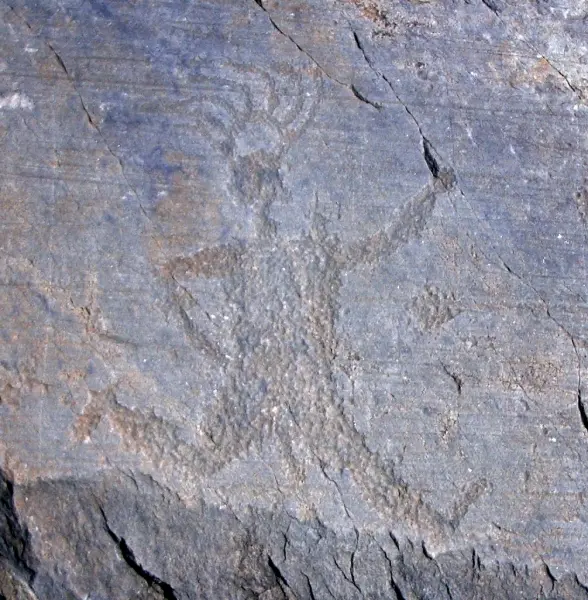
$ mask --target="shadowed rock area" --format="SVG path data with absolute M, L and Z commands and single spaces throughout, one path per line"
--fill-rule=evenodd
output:
M 508 0 L 0 0 L 0 600 L 190 600 L 195 599 L 352 600 L 588 599 L 588 262 L 588 1 Z

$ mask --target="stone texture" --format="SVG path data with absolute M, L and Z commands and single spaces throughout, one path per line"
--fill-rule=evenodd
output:
M 588 598 L 588 459 L 587 262 L 588 1 L 410 0 L 166 0 L 0 0 L 0 598 L 93 600 L 243 598 L 275 599 L 360 599 Z

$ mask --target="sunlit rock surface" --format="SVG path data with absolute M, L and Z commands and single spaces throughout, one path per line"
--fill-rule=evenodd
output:
M 588 360 L 588 291 L 586 251 L 588 236 L 588 1 L 194 0 L 0 0 L 0 598 L 32 600 L 225 599 L 385 599 L 588 598 Z

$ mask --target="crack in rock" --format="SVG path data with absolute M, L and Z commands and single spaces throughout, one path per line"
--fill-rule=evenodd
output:
M 434 155 L 439 154 L 431 142 L 424 133 L 421 125 L 408 105 L 402 99 L 390 79 L 380 70 L 376 66 L 373 60 L 368 54 L 366 49 L 357 32 L 353 31 L 353 38 L 357 47 L 360 51 L 363 57 L 365 62 L 373 73 L 387 85 L 398 102 L 404 109 L 416 126 L 422 141 L 422 151 L 425 162 L 434 179 L 441 179 L 447 189 L 454 186 L 456 182 L 455 174 L 452 169 L 441 169 L 438 161 Z
M 142 564 L 137 560 L 133 551 L 123 537 L 117 535 L 110 526 L 105 513 L 101 506 L 99 509 L 103 519 L 104 529 L 109 536 L 115 543 L 118 549 L 119 554 L 123 560 L 134 573 L 139 577 L 144 580 L 149 588 L 153 588 L 161 593 L 162 597 L 166 600 L 178 600 L 178 597 L 173 587 L 168 583 L 154 575 L 142 566 Z
M 543 53 L 528 40 L 525 37 L 521 36 L 523 43 L 539 57 L 544 60 L 547 65 L 564 80 L 567 87 L 577 96 L 580 101 L 584 101 L 584 95 L 581 89 L 574 85 L 566 74 L 558 67 L 554 64 L 550 58 Z M 482 4 L 490 10 L 507 30 L 510 29 L 509 25 L 501 16 L 501 11 L 493 0 L 482 0 Z
M 382 107 L 380 104 L 372 101 L 360 92 L 354 84 L 348 84 L 329 73 L 325 67 L 309 52 L 303 47 L 289 34 L 282 28 L 277 23 L 263 3 L 263 0 L 253 0 L 266 15 L 271 24 L 276 31 L 290 42 L 316 66 L 321 73 L 336 84 L 350 90 L 354 97 L 361 102 L 366 104 L 378 110 Z

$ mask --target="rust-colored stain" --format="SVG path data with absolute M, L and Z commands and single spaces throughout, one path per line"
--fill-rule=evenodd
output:
M 554 88 L 565 90 L 568 86 L 565 81 L 563 76 L 559 74 L 554 66 L 544 57 L 539 58 L 529 65 L 527 61 L 521 63 L 521 57 L 511 52 L 503 55 L 503 61 L 502 68 L 508 61 L 510 74 L 508 78 L 509 84 L 513 87 L 528 86 L 536 88 L 538 91 L 546 86 L 551 89 Z M 501 69 L 497 68 L 494 70 L 498 73 Z
M 96 400 L 94 392 L 90 392 L 91 400 L 83 411 L 81 415 L 78 416 L 73 425 L 72 432 L 73 439 L 77 442 L 81 442 L 89 440 L 93 432 L 99 424 L 102 418 L 104 410 L 100 402 Z
M 238 265 L 239 259 L 239 253 L 236 248 L 228 246 L 215 247 L 205 248 L 198 252 L 190 256 L 184 257 L 178 257 L 168 261 L 163 268 L 163 273 L 171 275 L 188 275 L 196 277 L 212 278 L 215 277 L 224 277 L 232 274 Z
M 529 77 L 534 81 L 539 83 L 543 83 L 549 78 L 554 76 L 554 69 L 546 59 L 542 57 L 534 63 L 533 67 L 529 71 Z
M 376 2 L 368 0 L 342 0 L 348 4 L 352 4 L 360 10 L 360 14 L 366 19 L 375 24 L 378 28 L 375 33 L 384 34 L 390 34 L 396 29 L 397 24 L 390 19 L 388 15 L 388 11 Z

